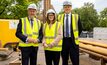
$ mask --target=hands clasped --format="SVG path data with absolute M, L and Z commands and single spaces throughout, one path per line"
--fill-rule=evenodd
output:
M 38 39 L 28 38 L 27 42 L 32 43 L 38 43 Z
M 56 45 L 54 43 L 46 44 L 46 42 L 44 42 L 42 43 L 44 47 L 48 47 L 52 48 Z

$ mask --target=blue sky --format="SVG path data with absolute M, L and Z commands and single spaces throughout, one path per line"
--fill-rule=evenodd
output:
M 83 6 L 84 4 L 84 2 L 89 2 L 94 4 L 95 5 L 95 9 L 99 12 L 102 11 L 106 6 L 107 8 L 107 0 L 67 0 L 68 1 L 72 2 L 72 6 L 74 10 L 74 8 L 79 8 Z M 66 0 L 51 0 L 51 3 L 55 9 L 57 13 L 62 9 L 63 2 L 66 1 Z

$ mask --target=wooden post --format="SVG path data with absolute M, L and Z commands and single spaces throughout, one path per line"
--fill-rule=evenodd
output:
M 101 65 L 106 65 L 107 61 L 106 61 L 103 59 L 101 59 Z
M 18 57 L 17 59 L 9 63 L 9 65 L 21 65 L 21 62 Z
M 0 42 L 0 49 L 2 47 L 1 43 L 1 39 Z
M 8 48 L 0 48 L 0 51 L 8 51 Z

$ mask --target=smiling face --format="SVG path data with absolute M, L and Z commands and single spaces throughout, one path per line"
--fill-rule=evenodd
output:
M 55 18 L 55 14 L 53 13 L 49 13 L 48 15 L 48 19 L 51 21 L 53 21 Z
M 55 21 L 55 14 L 53 13 L 48 13 L 47 16 L 47 20 L 49 21 L 47 21 L 50 25 L 50 23 L 54 23 Z
M 28 16 L 32 18 L 34 17 L 36 13 L 36 9 L 28 9 Z
M 71 12 L 72 8 L 72 6 L 70 5 L 64 5 L 63 8 L 65 13 L 68 14 Z
M 50 21 L 53 21 L 55 16 L 53 15 L 55 14 L 52 13 L 48 14 L 48 17 Z

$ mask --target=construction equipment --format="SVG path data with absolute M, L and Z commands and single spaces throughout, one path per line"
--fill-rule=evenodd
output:
M 9 48 L 9 50 L 14 48 L 16 45 L 17 44 L 18 44 L 19 39 L 15 36 L 15 32 L 16 32 L 17 25 L 19 21 L 17 20 L 4 19 L 0 19 L 0 35 L 1 47 L 4 48 Z
M 15 32 L 16 32 L 17 25 L 19 21 L 17 20 L 4 19 L 0 19 L 0 60 L 5 60 L 9 58 L 10 58 L 10 56 L 14 51 L 13 50 L 18 44 L 19 39 L 15 36 Z

